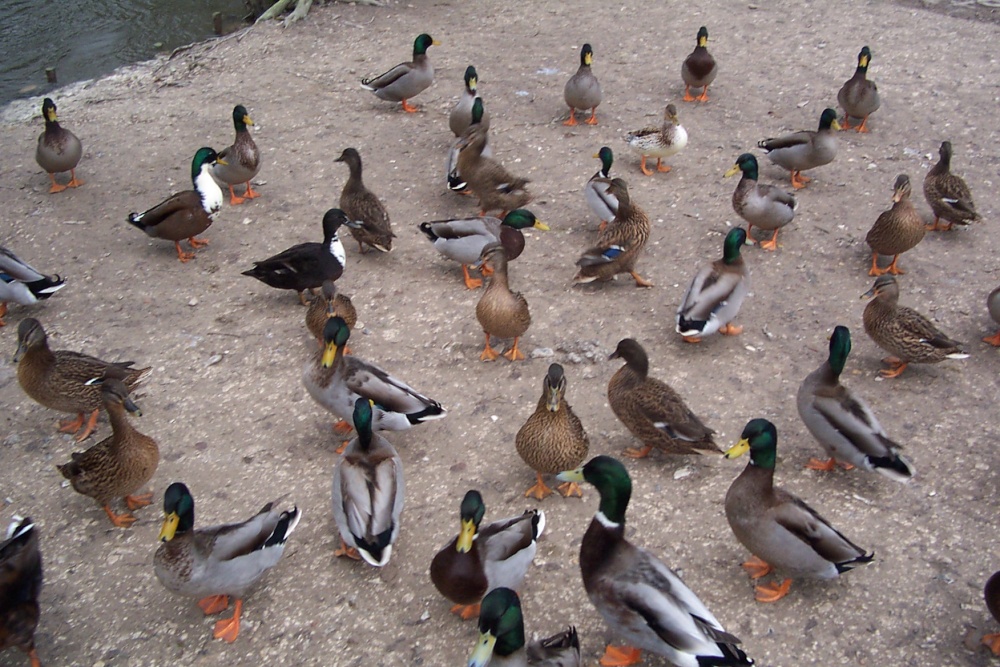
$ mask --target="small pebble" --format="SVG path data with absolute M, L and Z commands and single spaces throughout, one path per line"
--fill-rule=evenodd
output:
M 193 297 L 188 301 L 188 305 L 191 307 L 197 306 L 199 302 L 197 298 Z

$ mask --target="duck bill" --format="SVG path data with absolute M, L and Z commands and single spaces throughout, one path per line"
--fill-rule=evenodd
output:
M 124 406 L 127 411 L 139 417 L 142 417 L 142 412 L 138 405 L 133 402 L 131 398 L 126 397 L 123 403 Z
M 533 226 L 536 229 L 543 231 L 549 231 L 550 227 L 546 224 L 541 221 L 537 220 Z
M 215 162 L 219 165 L 228 166 L 228 162 L 222 158 L 218 156 Z
M 750 448 L 750 444 L 747 438 L 742 439 L 724 453 L 724 456 L 728 459 L 735 459 L 745 454 Z
M 476 534 L 476 527 L 475 522 L 471 519 L 463 519 L 460 533 L 457 539 L 456 548 L 460 553 L 468 553 L 471 549 L 473 545 L 473 541 Z
M 724 177 L 727 178 L 732 176 L 739 172 L 740 168 L 738 164 L 735 164 L 725 172 Z
M 321 360 L 321 364 L 323 368 L 331 368 L 337 355 L 338 348 L 335 342 L 331 342 L 326 344 Z
M 488 633 L 481 633 L 474 650 L 468 661 L 468 667 L 485 667 L 490 661 L 492 657 L 494 646 L 496 642 L 496 637 Z
M 179 516 L 176 512 L 172 512 L 166 516 L 162 525 L 158 538 L 158 541 L 167 542 L 173 539 L 176 533 L 177 528 L 179 524 Z
M 869 299 L 877 296 L 877 291 L 874 285 L 871 289 L 862 294 L 859 298 L 862 299 Z
M 248 116 L 250 115 L 244 115 L 243 120 L 244 124 L 245 124 L 249 126 L 253 126 L 254 124 L 253 120 Z
M 843 129 L 841 125 L 837 119 L 834 119 L 831 124 L 831 129 L 835 131 L 839 131 Z
M 561 472 L 556 476 L 559 481 L 566 482 L 575 482 L 579 483 L 585 481 L 582 467 L 573 470 L 569 470 Z
M 23 343 L 20 343 L 18 346 L 12 359 L 13 363 L 18 363 L 27 350 L 27 346 Z

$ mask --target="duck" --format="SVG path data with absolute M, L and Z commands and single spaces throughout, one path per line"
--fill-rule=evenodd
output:
M 507 260 L 512 261 L 521 255 L 525 247 L 525 238 L 522 230 L 529 229 L 548 231 L 549 227 L 527 209 L 516 209 L 507 213 L 502 219 L 489 216 L 440 220 L 420 223 L 419 228 L 442 256 L 460 263 L 466 288 L 475 289 L 482 286 L 482 280 L 469 275 L 469 266 L 477 263 L 484 248 L 491 243 L 499 242 L 505 248 Z
M 619 204 L 617 198 L 609 192 L 611 178 L 610 173 L 614 157 L 612 149 L 605 145 L 592 157 L 601 159 L 601 167 L 587 182 L 584 189 L 585 198 L 591 209 L 601 221 L 599 228 L 601 232 L 616 218 Z
M 260 170 L 260 153 L 247 127 L 255 125 L 244 105 L 236 105 L 233 110 L 232 116 L 236 134 L 233 144 L 218 153 L 222 161 L 212 166 L 212 173 L 219 183 L 228 186 L 230 197 L 230 205 L 240 205 L 247 199 L 257 198 L 261 195 L 252 189 L 251 181 Z M 236 196 L 233 185 L 245 184 L 245 191 L 243 197 Z
M 181 250 L 180 241 L 186 239 L 193 250 L 208 246 L 208 240 L 195 238 L 208 229 L 221 209 L 223 201 L 222 191 L 212 175 L 212 169 L 215 165 L 226 162 L 210 147 L 203 147 L 197 151 L 192 161 L 191 174 L 194 189 L 177 193 L 142 213 L 131 212 L 127 219 L 129 223 L 141 230 L 149 237 L 173 241 L 179 259 L 183 264 L 194 258 L 194 252 L 186 253 Z
M 863 119 L 854 129 L 860 133 L 870 132 L 867 126 L 868 117 L 880 108 L 880 100 L 877 85 L 872 81 L 867 79 L 867 73 L 872 55 L 869 46 L 864 46 L 858 56 L 858 63 L 854 75 L 844 83 L 838 92 L 837 98 L 840 106 L 844 111 L 842 129 L 846 130 L 853 129 L 849 122 L 851 117 Z
M 458 101 L 451 111 L 449 117 L 449 127 L 455 137 L 461 137 L 472 122 L 472 111 L 475 100 L 479 97 L 477 88 L 478 80 L 477 69 L 470 64 L 466 69 L 464 75 L 464 90 Z M 489 129 L 490 119 L 488 113 L 483 113 L 479 121 L 485 129 Z
M 992 320 L 1000 326 L 1000 285 L 989 294 L 987 301 L 987 308 Z M 1000 329 L 992 336 L 988 336 L 981 339 L 992 346 L 1000 346 Z
M 681 72 L 685 87 L 684 101 L 689 102 L 697 101 L 702 102 L 710 101 L 707 93 L 709 87 L 716 78 L 718 71 L 716 61 L 707 48 L 707 44 L 709 36 L 707 28 L 703 25 L 697 33 L 695 49 L 685 59 L 682 64 Z M 695 97 L 690 94 L 691 87 L 702 88 L 701 94 Z
M 335 551 L 335 556 L 362 558 L 371 566 L 384 567 L 390 560 L 393 545 L 398 537 L 405 490 L 402 461 L 398 453 L 388 440 L 373 430 L 373 400 L 359 397 L 354 404 L 353 420 L 357 433 L 338 460 L 333 473 L 332 495 L 333 515 L 341 537 L 341 548 Z
M 413 50 L 413 61 L 400 63 L 384 73 L 375 77 L 362 79 L 361 87 L 370 91 L 380 99 L 392 102 L 401 102 L 403 111 L 410 113 L 418 112 L 418 108 L 408 104 L 408 101 L 430 86 L 434 80 L 434 69 L 427 54 L 427 49 L 440 43 L 424 32 L 415 39 Z
M 799 387 L 796 401 L 798 414 L 809 431 L 830 457 L 826 462 L 811 458 L 806 468 L 830 472 L 838 460 L 845 466 L 877 472 L 895 481 L 906 483 L 916 474 L 912 465 L 900 452 L 902 446 L 890 439 L 867 402 L 839 380 L 852 346 L 850 331 L 846 326 L 837 325 L 830 338 L 828 359 L 805 378 Z
M 764 149 L 770 161 L 790 171 L 790 178 L 793 188 L 798 189 L 804 188 L 811 178 L 802 175 L 801 172 L 831 163 L 837 155 L 838 143 L 834 132 L 841 129 L 835 109 L 827 108 L 822 112 L 817 132 L 804 130 L 777 137 L 765 139 L 758 142 L 758 147 Z
M 171 593 L 199 599 L 198 605 L 206 616 L 228 609 L 230 596 L 235 598 L 234 615 L 215 622 L 213 636 L 230 644 L 239 636 L 243 599 L 247 591 L 280 561 L 288 540 L 301 520 L 301 511 L 295 506 L 290 510 L 278 510 L 278 505 L 284 497 L 268 503 L 255 515 L 245 521 L 195 529 L 194 498 L 186 485 L 175 481 L 164 492 L 164 520 L 158 537 L 159 545 L 153 559 L 155 575 L 162 585 Z
M 773 252 L 778 248 L 777 239 L 778 231 L 789 224 L 794 219 L 798 206 L 798 201 L 792 194 L 772 185 L 758 183 L 759 168 L 756 157 L 748 152 L 739 156 L 735 164 L 724 174 L 727 178 L 737 173 L 743 173 L 733 195 L 732 200 L 733 210 L 748 223 L 747 233 L 750 237 L 753 226 L 773 232 L 771 240 L 758 242 L 761 248 Z
M 45 123 L 45 130 L 38 138 L 35 158 L 40 167 L 48 173 L 51 181 L 50 194 L 58 193 L 70 188 L 80 187 L 85 183 L 75 177 L 75 170 L 82 156 L 82 143 L 74 133 L 61 126 L 57 117 L 57 108 L 52 98 L 44 98 L 42 108 L 42 113 Z M 55 174 L 70 171 L 71 180 L 64 186 L 56 181 Z
M 519 590 L 537 549 L 537 541 L 545 526 L 545 513 L 539 510 L 527 510 L 521 515 L 495 521 L 481 527 L 486 509 L 481 493 L 473 489 L 465 494 L 460 506 L 461 529 L 459 534 L 435 554 L 431 562 L 429 572 L 432 583 L 443 596 L 456 604 L 450 610 L 466 621 L 480 614 L 480 601 L 489 591 L 502 587 Z
M 458 143 L 459 153 L 456 165 L 459 173 L 469 189 L 478 197 L 481 215 L 485 216 L 489 211 L 502 210 L 501 218 L 509 211 L 526 206 L 533 198 L 526 186 L 531 180 L 516 176 L 507 171 L 500 162 L 483 154 L 487 143 L 487 132 L 480 123 L 471 125 Z
M 39 404 L 57 411 L 77 414 L 76 419 L 59 423 L 59 432 L 75 434 L 76 442 L 82 442 L 94 431 L 103 402 L 101 386 L 89 382 L 95 378 L 116 377 L 122 380 L 131 392 L 152 372 L 152 367 L 136 369 L 131 361 L 109 362 L 74 351 L 64 350 L 52 351 L 49 347 L 45 330 L 37 319 L 25 318 L 18 326 L 18 346 L 13 360 L 17 365 L 18 381 L 25 393 Z
M 963 359 L 969 356 L 962 348 L 960 343 L 949 338 L 924 316 L 910 308 L 898 305 L 899 285 L 892 275 L 882 275 L 877 278 L 872 288 L 860 297 L 872 299 L 863 312 L 864 330 L 874 342 L 893 356 L 881 360 L 890 367 L 880 371 L 881 376 L 887 378 L 897 378 L 910 363 L 937 363 L 946 359 Z
M 699 268 L 683 296 L 675 317 L 675 329 L 686 343 L 699 343 L 704 337 L 717 333 L 730 336 L 742 334 L 743 327 L 731 324 L 738 315 L 750 287 L 750 274 L 740 251 L 747 238 L 746 232 L 741 228 L 733 228 L 726 235 L 723 246 L 723 257 Z
M 357 224 L 349 228 L 352 235 L 358 243 L 359 251 L 363 254 L 367 245 L 383 252 L 391 252 L 393 234 L 388 212 L 377 196 L 364 185 L 362 178 L 362 161 L 358 150 L 349 147 L 334 161 L 347 163 L 350 171 L 350 175 L 342 190 L 339 205 L 347 217 Z
M 353 330 L 357 323 L 357 312 L 350 297 L 337 290 L 335 281 L 325 280 L 321 287 L 320 297 L 311 301 L 307 310 L 305 318 L 308 330 L 319 342 L 320 346 L 324 347 L 323 330 L 327 319 L 336 316 L 343 318 L 349 329 Z
M 678 153 L 686 147 L 688 140 L 688 133 L 680 123 L 676 107 L 672 104 L 668 104 L 665 108 L 662 127 L 651 126 L 628 133 L 626 139 L 627 144 L 641 155 L 640 170 L 647 176 L 653 175 L 653 171 L 646 168 L 646 159 L 654 156 L 657 160 L 656 171 L 665 173 L 671 171 L 671 166 L 661 164 L 662 160 Z
M 543 391 L 535 410 L 517 432 L 515 442 L 517 452 L 524 462 L 536 472 L 537 483 L 523 494 L 541 501 L 553 493 L 543 480 L 542 474 L 553 474 L 580 466 L 589 452 L 589 439 L 582 423 L 566 399 L 567 381 L 564 369 L 560 364 L 553 363 L 549 367 L 543 382 Z M 578 484 L 567 482 L 557 488 L 564 497 L 582 497 L 582 492 Z
M 122 498 L 130 511 L 149 505 L 153 494 L 133 495 L 151 480 L 158 466 L 159 450 L 155 440 L 137 430 L 129 421 L 126 412 L 141 416 L 142 412 L 129 396 L 129 390 L 125 383 L 116 378 L 105 378 L 95 381 L 100 385 L 101 397 L 112 428 L 112 435 L 93 445 L 83 453 L 73 452 L 70 462 L 56 467 L 78 493 L 95 498 L 115 527 L 128 528 L 136 521 L 136 516 L 127 513 L 116 514 L 109 505 L 114 498 Z
M 501 587 L 492 590 L 483 598 L 478 624 L 480 634 L 468 663 L 468 667 L 565 667 L 582 667 L 577 631 L 572 626 L 556 635 L 539 641 L 526 648 L 524 626 L 519 596 L 511 588 Z
M 953 151 L 951 142 L 943 141 L 939 149 L 939 160 L 926 174 L 923 186 L 925 197 L 935 216 L 934 223 L 927 228 L 931 231 L 950 231 L 955 224 L 962 226 L 982 219 L 976 210 L 970 189 L 962 177 L 952 173 L 950 167 Z
M 0 327 L 7 326 L 3 319 L 8 310 L 8 302 L 12 301 L 21 305 L 29 306 L 48 298 L 65 286 L 65 281 L 58 275 L 45 275 L 21 259 L 8 248 L 0 246 Z
M 997 571 L 990 577 L 985 586 L 984 591 L 984 596 L 986 603 L 988 609 L 996 621 L 1000 622 L 1000 571 Z M 982 644 L 988 646 L 995 656 L 1000 656 L 1000 633 L 986 634 L 982 639 Z
M 596 110 L 602 100 L 602 95 L 600 83 L 592 71 L 593 55 L 593 49 L 589 43 L 582 46 L 580 54 L 580 67 L 566 83 L 564 89 L 564 99 L 570 110 L 569 118 L 563 124 L 567 126 L 574 126 L 578 124 L 574 114 L 577 109 L 582 111 L 590 110 L 591 114 L 584 122 L 589 125 L 597 125 Z
M 494 361 L 501 355 L 490 346 L 491 336 L 501 338 L 514 338 L 511 347 L 502 355 L 510 361 L 524 360 L 525 356 L 518 348 L 518 342 L 530 326 L 531 319 L 527 301 L 521 293 L 510 291 L 505 249 L 499 242 L 489 244 L 482 250 L 479 266 L 490 272 L 490 282 L 482 294 L 476 306 L 476 315 L 485 335 L 485 345 L 480 357 L 480 361 Z
M 482 98 L 476 97 L 472 102 L 469 119 L 466 123 L 466 130 L 450 145 L 446 166 L 447 182 L 449 190 L 462 194 L 472 194 L 469 190 L 467 181 L 460 173 L 458 169 L 458 161 L 465 136 L 473 125 L 480 125 L 482 130 L 487 133 L 481 155 L 485 158 L 492 158 L 494 154 L 492 146 L 489 142 L 488 129 L 488 116 L 484 109 Z
M 891 209 L 881 213 L 866 236 L 866 242 L 872 250 L 872 264 L 869 272 L 869 276 L 879 276 L 887 273 L 899 275 L 906 273 L 897 266 L 899 255 L 915 247 L 923 239 L 926 229 L 924 222 L 910 200 L 911 186 L 909 176 L 902 174 L 895 180 Z M 883 269 L 878 266 L 878 255 L 892 255 L 893 259 L 889 266 Z
M 834 579 L 843 573 L 871 562 L 875 556 L 852 542 L 798 497 L 774 485 L 777 433 L 774 424 L 765 419 L 757 418 L 747 423 L 737 443 L 725 452 L 726 459 L 734 459 L 750 451 L 750 462 L 730 486 L 725 499 L 725 512 L 729 525 L 738 540 L 754 557 L 743 565 L 754 581 L 777 569 L 789 576 L 779 584 L 756 585 L 755 600 L 766 603 L 776 602 L 788 594 L 793 578 Z
M 42 667 L 35 645 L 35 634 L 40 614 L 39 597 L 43 582 L 42 556 L 39 547 L 38 530 L 31 518 L 14 515 L 7 531 L 5 539 L 0 543 L 0 599 L 3 611 L 0 615 L 0 652 L 14 646 L 28 655 L 32 667 Z
M 336 281 L 343 273 L 346 261 L 346 254 L 339 236 L 339 230 L 342 225 L 352 229 L 360 224 L 347 217 L 343 210 L 334 207 L 325 213 L 322 222 L 324 238 L 322 243 L 310 242 L 297 244 L 267 259 L 254 262 L 254 267 L 242 273 L 277 289 L 288 289 L 297 291 L 300 302 L 304 307 L 308 305 L 304 293 L 307 288 L 312 293 L 326 281 Z
M 600 495 L 600 505 L 582 539 L 579 562 L 583 583 L 589 599 L 612 631 L 629 642 L 628 646 L 608 646 L 600 664 L 632 665 L 640 661 L 642 649 L 663 657 L 680 667 L 749 665 L 754 664 L 739 647 L 740 639 L 728 632 L 684 582 L 655 555 L 625 539 L 625 518 L 632 490 L 631 480 L 625 466 L 615 458 L 601 455 L 591 459 L 581 467 L 560 473 L 560 481 L 585 481 L 593 485 Z
M 599 234 L 596 245 L 586 250 L 575 264 L 580 267 L 574 279 L 575 284 L 583 284 L 598 280 L 605 281 L 613 279 L 618 273 L 629 273 L 638 287 L 654 287 L 653 283 L 643 278 L 636 270 L 636 264 L 649 238 L 651 227 L 649 217 L 642 208 L 632 202 L 627 184 L 623 179 L 615 178 L 610 180 L 608 192 L 618 200 L 619 206 L 614 224 L 609 225 Z
M 721 453 L 713 438 L 714 431 L 706 426 L 688 407 L 678 393 L 667 384 L 649 376 L 649 362 L 647 353 L 639 342 L 629 337 L 619 341 L 609 359 L 622 359 L 626 363 L 612 376 L 607 389 L 608 400 L 613 412 L 632 434 L 643 443 L 641 449 L 627 448 L 623 454 L 632 458 L 645 458 L 654 447 L 668 454 L 699 454 L 705 452 Z

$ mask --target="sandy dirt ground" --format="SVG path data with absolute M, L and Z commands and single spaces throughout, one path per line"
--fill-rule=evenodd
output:
M 779 478 L 877 559 L 832 583 L 796 582 L 786 600 L 759 605 L 740 563 L 747 555 L 725 523 L 722 498 L 747 460 L 653 456 L 626 464 L 634 482 L 628 534 L 679 572 L 760 665 L 996 665 L 978 638 L 998 628 L 982 604 L 982 584 L 1000 565 L 996 536 L 1000 463 L 996 404 L 998 352 L 979 340 L 993 329 L 984 301 L 997 282 L 998 89 L 1000 28 L 876 0 L 676 3 L 678 2 L 417 2 L 382 8 L 322 5 L 291 29 L 272 24 L 56 95 L 61 120 L 86 144 L 78 175 L 87 185 L 55 196 L 33 158 L 40 102 L 7 108 L 0 145 L 0 243 L 68 281 L 65 289 L 39 308 L 13 307 L 1 332 L 0 519 L 30 514 L 40 526 L 46 571 L 37 649 L 47 665 L 461 665 L 472 650 L 476 629 L 452 616 L 426 575 L 431 556 L 457 532 L 459 500 L 469 487 L 483 491 L 489 521 L 540 505 L 549 523 L 522 593 L 528 636 L 550 634 L 571 622 L 580 629 L 587 665 L 594 665 L 611 635 L 583 592 L 577 562 L 580 539 L 598 503 L 590 486 L 582 499 L 525 499 L 533 475 L 514 450 L 514 435 L 536 404 L 549 362 L 566 366 L 570 401 L 591 435 L 591 454 L 617 454 L 635 442 L 607 405 L 606 384 L 620 362 L 606 360 L 619 338 L 634 336 L 648 348 L 654 375 L 672 383 L 728 447 L 750 418 L 767 417 L 779 428 Z M 54 346 L 155 367 L 137 401 L 145 412 L 135 425 L 158 440 L 163 457 L 150 488 L 158 500 L 170 482 L 183 479 L 195 494 L 199 526 L 241 519 L 285 492 L 305 513 L 282 562 L 247 599 L 241 636 L 232 646 L 211 638 L 211 618 L 158 585 L 151 565 L 162 514 L 157 501 L 130 530 L 112 528 L 101 509 L 65 485 L 56 469 L 79 445 L 53 429 L 59 416 L 24 396 L 11 363 L 20 319 L 40 318 Z M 337 202 L 348 169 L 334 160 L 347 145 L 361 151 L 367 184 L 385 199 L 398 237 L 393 253 L 360 255 L 351 243 L 340 289 L 353 297 L 362 321 L 351 344 L 356 354 L 383 366 L 447 406 L 448 418 L 388 436 L 401 452 L 408 481 L 403 528 L 391 562 L 384 570 L 332 557 L 337 541 L 329 505 L 335 444 L 330 416 L 312 401 L 301 384 L 301 369 L 315 349 L 296 298 L 240 275 L 253 261 L 320 236 L 320 217 Z M 739 318 L 746 333 L 688 346 L 673 331 L 674 311 L 696 266 L 721 255 L 722 236 L 737 219 L 725 170 L 762 138 L 815 125 L 868 43 L 883 101 L 867 135 L 843 132 L 836 162 L 816 171 L 777 253 L 745 248 L 754 286 Z M 498 158 L 532 180 L 533 209 L 553 230 L 531 233 L 525 254 L 511 266 L 511 284 L 526 295 L 534 319 L 522 348 L 555 353 L 519 363 L 478 361 L 483 337 L 474 314 L 478 294 L 462 287 L 459 268 L 437 255 L 417 229 L 418 222 L 474 213 L 474 202 L 443 187 L 449 116 L 467 64 L 477 65 Z M 896 381 L 877 378 L 882 353 L 862 331 L 860 294 L 871 286 L 865 233 L 889 201 L 896 174 L 910 174 L 919 211 L 930 218 L 918 187 L 944 138 L 955 145 L 954 170 L 966 176 L 986 223 L 947 234 L 932 234 L 902 258 L 901 298 L 967 344 L 971 359 L 911 368 Z M 821 451 L 797 416 L 793 399 L 801 379 L 825 360 L 828 334 L 836 324 L 848 325 L 855 339 L 844 380 L 870 401 L 890 435 L 904 445 L 919 474 L 908 486 L 857 471 L 820 474 L 802 466 Z M 198 147 L 232 142 L 231 109 L 247 105 L 264 162 L 258 181 L 259 200 L 223 209 L 195 261 L 181 265 L 170 243 L 146 239 L 125 217 L 189 186 L 190 159 Z M 600 164 L 591 157 L 603 144 L 616 150 L 615 168 L 653 220 L 653 234 L 638 270 L 656 286 L 638 290 L 630 280 L 573 287 L 574 261 L 597 233 L 581 189 Z M 360 89 L 358 81 L 407 58 L 420 31 L 443 42 L 429 51 L 438 76 L 412 116 Z M 627 130 L 658 123 L 667 101 L 676 101 L 691 140 L 668 174 L 644 177 L 622 139 Z M 563 128 L 562 87 L 590 41 L 605 95 L 596 127 Z M 681 104 L 680 64 L 704 24 L 721 69 L 706 105 Z M 762 160 L 762 181 L 789 187 L 787 174 Z M 3 665 L 26 664 L 13 650 L 0 657 Z

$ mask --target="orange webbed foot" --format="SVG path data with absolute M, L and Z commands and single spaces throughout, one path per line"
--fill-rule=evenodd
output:
M 470 277 L 469 270 L 467 265 L 463 264 L 462 267 L 464 282 L 467 289 L 476 289 L 482 287 L 483 283 L 481 279 Z
M 643 278 L 635 271 L 631 271 L 630 274 L 633 278 L 635 282 L 637 287 L 653 287 L 654 285 L 652 282 L 648 281 Z
M 128 495 L 123 498 L 129 510 L 133 511 L 151 504 L 153 495 L 151 492 L 146 494 L 138 495 Z
M 608 645 L 604 654 L 600 660 L 601 665 L 607 667 L 626 667 L 637 664 L 641 661 L 641 650 L 630 646 L 614 646 Z
M 232 185 L 230 183 L 229 187 L 230 197 L 230 205 L 236 206 L 241 204 L 246 200 L 242 197 L 236 195 Z
M 656 172 L 666 173 L 671 171 L 673 167 L 666 165 L 661 165 L 661 158 L 657 158 Z
M 1000 346 L 1000 331 L 992 336 L 983 337 L 982 341 L 987 343 L 993 346 Z
M 66 420 L 58 422 L 58 431 L 65 433 L 77 433 L 83 425 L 85 420 L 82 411 L 74 420 Z
M 686 85 L 685 88 L 685 92 L 683 97 L 683 101 L 690 102 L 696 101 L 696 98 L 690 94 L 690 86 Z
M 795 190 L 805 188 L 807 183 L 812 179 L 802 175 L 801 172 L 793 171 L 790 178 L 792 186 Z
M 647 457 L 654 447 L 646 445 L 639 448 L 626 448 L 623 452 L 624 456 L 637 459 Z
M 468 620 L 479 616 L 480 612 L 480 604 L 477 603 L 472 605 L 466 605 L 456 604 L 451 608 L 450 612 L 457 615 L 464 620 Z
M 981 641 L 983 645 L 989 647 L 993 654 L 1000 657 L 1000 633 L 990 634 L 984 635 Z
M 518 348 L 518 338 L 515 338 L 511 348 L 504 352 L 503 356 L 512 362 L 526 359 L 525 356 Z
M 49 191 L 49 194 L 59 193 L 67 189 L 67 186 L 57 183 L 56 179 L 54 174 L 50 173 L 49 175 L 51 180 L 51 187 Z
M 346 449 L 347 445 L 349 444 L 349 440 L 343 440 L 339 446 L 335 450 L 335 454 L 342 455 Z
M 480 361 L 495 361 L 500 355 L 490 346 L 490 336 L 487 332 L 486 337 L 485 346 L 480 356 Z
M 563 497 L 569 498 L 570 497 L 578 497 L 582 498 L 582 490 L 579 484 L 575 482 L 565 482 L 557 487 L 557 489 Z
M 343 435 L 350 433 L 353 429 L 353 424 L 345 420 L 341 419 L 333 424 L 333 430 L 336 434 Z
M 849 116 L 845 114 L 844 118 L 840 122 L 841 130 L 844 131 L 852 129 L 852 127 L 849 122 Z
M 214 626 L 213 635 L 216 639 L 222 639 L 228 643 L 232 643 L 237 639 L 240 628 L 240 618 L 242 607 L 242 599 L 237 599 L 235 603 L 234 613 L 233 617 L 217 621 Z
M 752 580 L 755 580 L 767 575 L 774 570 L 772 566 L 756 556 L 752 556 L 751 559 L 741 564 L 741 567 L 746 570 Z
M 834 470 L 836 462 L 833 457 L 826 461 L 814 458 L 810 458 L 805 467 L 808 469 L 826 472 L 830 472 Z
M 856 128 L 858 133 L 869 133 L 869 130 L 867 126 L 867 121 L 868 117 L 866 116 L 862 121 L 862 123 Z M 846 129 L 848 128 L 843 128 Z
M 244 195 L 245 198 L 252 199 L 260 197 L 260 193 L 253 190 L 250 182 L 248 181 L 246 184 Z
M 598 121 L 596 117 L 596 108 L 591 109 L 591 116 L 586 120 L 586 124 L 594 126 L 598 124 Z
M 67 187 L 76 188 L 84 185 L 85 182 L 76 178 L 75 174 L 75 170 L 71 170 L 71 180 L 67 183 Z
M 418 107 L 408 104 L 407 100 L 403 98 L 402 103 L 402 108 L 404 112 L 411 113 L 415 113 L 419 111 Z
M 691 336 L 682 335 L 682 339 L 687 343 L 694 344 L 700 343 L 702 339 L 697 337 Z
M 137 519 L 133 516 L 127 513 L 119 514 L 114 513 L 108 505 L 104 505 L 103 508 L 113 525 L 120 528 L 129 528 Z
M 209 240 L 204 238 L 200 239 L 195 237 L 189 237 L 187 240 L 189 244 L 192 248 L 197 249 L 205 247 L 210 244 Z
M 765 603 L 771 603 L 776 602 L 787 595 L 791 586 L 792 580 L 786 578 L 780 585 L 770 584 L 766 584 L 755 586 L 755 598 L 758 602 Z
M 6 302 L 0 302 L 0 327 L 7 325 L 2 318 L 6 315 L 8 311 L 8 307 Z
M 883 360 L 883 362 L 888 363 L 891 367 L 888 369 L 884 369 L 880 370 L 880 375 L 885 378 L 896 378 L 907 368 L 908 363 L 895 358 L 896 357 L 891 357 Z
M 333 552 L 335 557 L 345 557 L 350 559 L 360 561 L 361 557 L 356 548 L 350 547 L 341 538 L 341 546 Z
M 709 98 L 707 94 L 708 87 L 705 87 L 700 95 L 696 98 L 695 99 L 700 102 L 708 102 Z
M 524 497 L 532 497 L 540 501 L 544 499 L 553 493 L 552 489 L 547 486 L 543 481 L 541 473 L 536 472 L 537 482 L 524 493 Z
M 719 329 L 719 333 L 723 335 L 732 336 L 736 336 L 742 334 L 743 330 L 743 326 L 736 326 L 730 323 Z
M 640 168 L 643 174 L 647 176 L 652 176 L 654 172 L 646 167 L 646 157 L 644 154 L 641 158 Z
M 94 410 L 90 415 L 86 422 L 83 426 L 83 430 L 76 435 L 75 439 L 77 442 L 81 442 L 87 439 L 94 431 L 98 420 L 99 410 Z M 82 423 L 82 413 L 80 418 Z
M 210 615 L 224 611 L 228 608 L 229 600 L 227 595 L 213 595 L 201 599 L 197 604 L 205 615 Z
M 195 257 L 194 253 L 188 253 L 183 251 L 181 247 L 179 242 L 175 242 L 175 247 L 179 261 L 183 263 L 186 263 Z
M 575 126 L 578 124 L 575 118 L 575 109 L 571 108 L 570 110 L 570 114 L 569 118 L 565 121 L 563 123 L 564 126 Z

